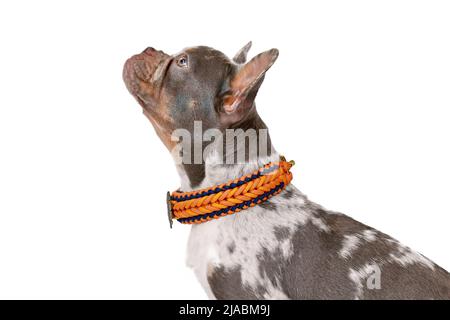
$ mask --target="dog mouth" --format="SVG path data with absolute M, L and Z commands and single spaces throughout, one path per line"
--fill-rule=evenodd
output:
M 142 105 L 149 101 L 147 100 L 154 100 L 158 93 L 163 80 L 171 61 L 170 56 L 161 51 L 158 51 L 151 47 L 147 47 L 142 53 L 134 55 L 126 61 L 123 70 L 123 79 L 128 90 L 138 101 Z

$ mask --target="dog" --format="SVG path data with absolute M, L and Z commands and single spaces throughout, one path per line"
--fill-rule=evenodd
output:
M 189 239 L 187 265 L 193 269 L 209 298 L 214 299 L 449 299 L 450 274 L 427 258 L 405 246 L 389 236 L 337 212 L 329 211 L 311 201 L 291 184 L 287 184 L 283 190 L 265 201 L 230 215 L 193 225 Z M 180 193 L 200 190 L 238 178 L 281 158 L 271 144 L 270 135 L 263 140 L 259 133 L 268 128 L 258 114 L 255 105 L 255 98 L 267 72 L 277 59 L 279 50 L 272 49 L 259 54 L 247 62 L 247 54 L 251 46 L 251 41 L 231 59 L 221 52 L 206 46 L 190 47 L 172 56 L 150 47 L 128 59 L 124 65 L 123 78 L 128 90 L 137 101 L 167 149 L 173 154 L 181 142 L 173 138 L 172 133 L 180 128 L 191 133 L 191 142 L 195 145 L 195 122 L 201 121 L 203 128 L 222 132 L 241 129 L 240 134 L 250 129 L 256 130 L 258 140 L 270 150 L 263 155 L 248 152 L 245 140 L 237 140 L 233 156 L 239 151 L 244 151 L 245 161 L 224 164 L 224 154 L 216 151 L 225 145 L 224 139 L 200 145 L 203 157 L 199 163 L 175 162 L 181 181 Z

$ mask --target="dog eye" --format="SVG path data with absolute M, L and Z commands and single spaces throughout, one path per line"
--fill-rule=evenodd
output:
M 188 63 L 187 56 L 181 56 L 177 61 L 177 65 L 180 67 L 187 67 L 188 65 Z

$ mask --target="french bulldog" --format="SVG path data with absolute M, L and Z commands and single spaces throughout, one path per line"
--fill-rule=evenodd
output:
M 327 210 L 311 201 L 290 183 L 282 192 L 265 202 L 237 213 L 192 226 L 188 246 L 188 262 L 210 299 L 449 299 L 450 278 L 449 273 L 424 256 L 401 244 L 393 238 L 340 213 Z M 259 168 L 268 162 L 277 161 L 280 156 L 274 149 L 269 136 L 262 139 L 258 133 L 268 129 L 256 110 L 255 98 L 267 72 L 277 59 L 279 50 L 273 49 L 260 53 L 247 62 L 247 55 L 252 43 L 248 43 L 231 59 L 221 52 L 206 46 L 191 47 L 171 56 L 150 47 L 128 59 L 123 70 L 123 79 L 129 91 L 139 104 L 165 146 L 173 154 L 181 142 L 173 138 L 173 131 L 181 128 L 191 133 L 192 145 L 196 143 L 195 123 L 200 121 L 204 130 L 213 129 L 220 132 L 239 130 L 238 136 L 253 129 L 268 151 L 262 155 L 248 152 L 245 139 L 237 140 L 234 150 L 220 153 L 219 149 L 230 143 L 222 140 L 201 143 L 202 161 L 175 161 L 181 182 L 180 190 L 184 192 L 206 188 L 237 178 Z M 244 151 L 246 161 L 224 162 L 225 155 L 234 154 Z

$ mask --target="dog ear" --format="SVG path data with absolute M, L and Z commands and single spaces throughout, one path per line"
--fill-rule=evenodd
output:
M 252 43 L 250 40 L 244 47 L 239 50 L 233 58 L 233 61 L 236 63 L 241 64 L 245 63 L 247 59 L 247 55 L 252 45 Z
M 272 49 L 259 54 L 247 63 L 239 67 L 239 68 L 230 81 L 230 88 L 223 99 L 223 121 L 227 123 L 232 123 L 238 121 L 243 118 L 253 105 L 254 99 L 267 71 L 277 59 L 279 53 L 277 49 Z

